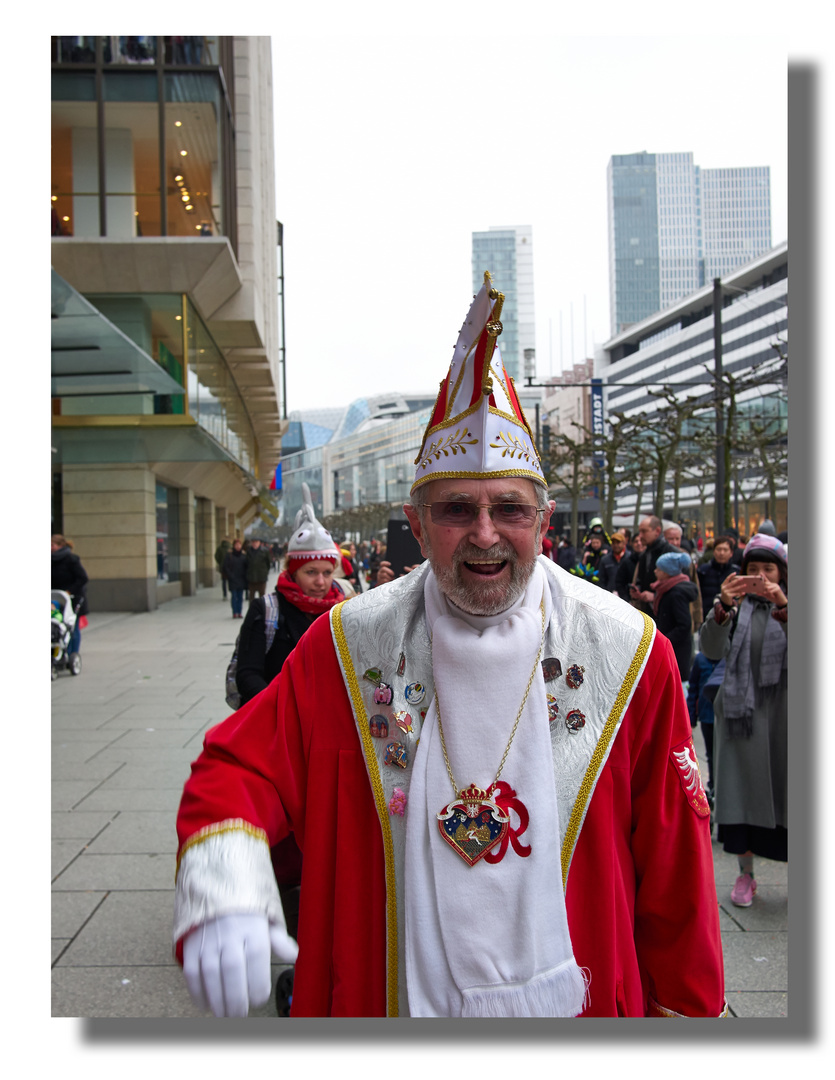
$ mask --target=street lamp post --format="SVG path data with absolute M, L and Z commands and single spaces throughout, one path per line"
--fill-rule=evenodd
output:
M 722 332 L 721 323 L 722 295 L 721 278 L 713 278 L 714 355 L 714 383 L 716 418 L 716 468 L 714 502 L 715 504 L 714 519 L 715 536 L 724 535 L 725 483 L 724 422 L 724 407 L 722 397 Z

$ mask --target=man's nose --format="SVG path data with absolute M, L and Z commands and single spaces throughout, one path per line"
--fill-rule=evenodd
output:
M 478 508 L 477 515 L 470 528 L 468 536 L 472 543 L 484 549 L 490 548 L 500 540 L 500 535 L 487 508 L 482 506 Z

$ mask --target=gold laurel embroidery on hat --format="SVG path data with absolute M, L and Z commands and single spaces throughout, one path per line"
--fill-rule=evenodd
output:
M 492 287 L 490 273 L 485 271 L 483 285 L 474 298 L 459 334 L 448 373 L 443 381 L 415 463 L 416 469 L 412 491 L 433 479 L 486 479 L 498 477 L 526 477 L 547 487 L 532 432 L 521 407 L 514 385 L 503 364 L 497 340 L 503 328 L 499 318 L 505 296 Z

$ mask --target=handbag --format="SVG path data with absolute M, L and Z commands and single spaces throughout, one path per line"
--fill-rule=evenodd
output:
M 226 671 L 225 685 L 227 705 L 234 710 L 238 710 L 242 704 L 240 692 L 236 682 L 239 649 L 240 645 L 240 632 L 236 639 L 232 657 Z M 263 597 L 265 604 L 265 627 L 266 645 L 265 654 L 270 651 L 279 625 L 280 611 L 277 594 L 269 593 Z

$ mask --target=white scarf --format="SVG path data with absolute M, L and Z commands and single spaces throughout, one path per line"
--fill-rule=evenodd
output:
M 411 1016 L 576 1016 L 584 1006 L 586 983 L 572 952 L 561 879 L 558 816 L 544 679 L 537 671 L 501 776 L 528 809 L 531 821 L 519 842 L 531 846 L 530 856 L 522 858 L 509 845 L 501 861 L 491 865 L 483 859 L 469 867 L 440 835 L 436 816 L 454 797 L 440 742 L 435 699 L 427 714 L 413 767 L 406 832 L 405 895 L 406 972 Z M 542 641 L 541 603 L 545 604 L 546 626 L 551 614 L 551 598 L 544 571 L 537 565 L 522 599 L 497 617 L 469 616 L 448 604 L 430 570 L 426 577 L 426 615 L 432 642 L 434 686 L 441 701 L 443 729 L 451 768 L 459 789 L 473 783 L 486 790 L 494 781 Z M 513 812 L 510 825 L 520 824 Z

